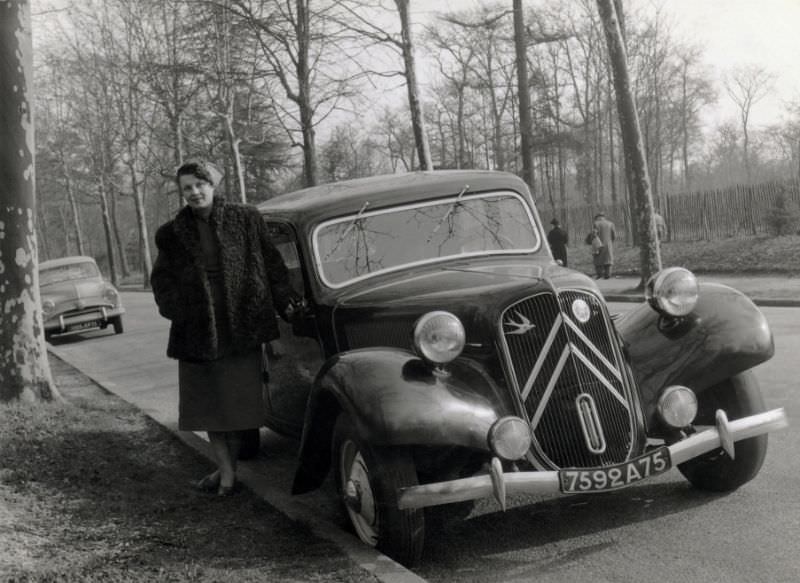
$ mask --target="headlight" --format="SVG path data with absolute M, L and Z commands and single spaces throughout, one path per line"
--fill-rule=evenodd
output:
M 531 432 L 527 423 L 520 418 L 512 416 L 508 416 L 497 420 L 490 429 L 488 437 L 490 448 L 500 457 L 507 460 L 514 460 L 522 458 L 530 448 L 531 442 Z
M 657 405 L 658 412 L 666 424 L 674 428 L 683 428 L 689 426 L 694 419 L 697 413 L 697 399 L 695 393 L 687 387 L 678 385 L 668 387 L 664 390 L 659 398 Z
M 119 295 L 117 291 L 112 287 L 106 287 L 103 293 L 103 298 L 114 306 L 116 306 L 119 302 Z
M 55 303 L 49 299 L 45 299 L 42 303 L 43 316 L 47 317 L 50 314 L 55 310 Z
M 645 297 L 654 309 L 661 313 L 672 316 L 685 316 L 693 310 L 697 302 L 699 291 L 698 283 L 694 275 L 686 269 L 678 267 L 672 267 L 660 271 L 651 277 L 645 288 Z
M 446 311 L 433 311 L 424 315 L 417 321 L 414 331 L 414 345 L 419 355 L 428 361 L 437 364 L 443 364 L 454 360 L 462 352 L 465 342 L 465 332 L 462 324 L 456 316 Z

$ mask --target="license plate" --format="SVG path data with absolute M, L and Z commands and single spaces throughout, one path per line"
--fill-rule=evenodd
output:
M 636 482 L 665 472 L 671 468 L 671 461 L 668 447 L 663 446 L 644 455 L 626 462 L 599 468 L 573 469 L 559 470 L 560 490 L 564 493 L 580 493 L 603 492 L 625 487 Z
M 83 322 L 70 325 L 66 327 L 66 331 L 69 332 L 93 328 L 97 327 L 97 323 L 93 321 Z

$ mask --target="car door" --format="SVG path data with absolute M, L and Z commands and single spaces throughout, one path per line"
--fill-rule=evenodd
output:
M 308 296 L 308 288 L 302 259 L 294 230 L 289 224 L 275 221 L 267 221 L 273 243 L 281 254 L 289 271 L 291 284 L 295 292 L 304 299 L 309 310 L 292 324 L 279 320 L 280 337 L 265 347 L 265 357 L 267 361 L 268 379 L 264 386 L 267 425 L 279 433 L 296 437 L 301 434 L 307 401 L 315 376 L 323 361 L 313 309 L 313 303 Z

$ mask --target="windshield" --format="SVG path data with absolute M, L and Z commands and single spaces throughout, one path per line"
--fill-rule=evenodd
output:
M 339 287 L 374 274 L 413 265 L 457 257 L 503 253 L 531 253 L 539 248 L 540 238 L 528 204 L 517 193 L 503 192 L 450 198 L 370 212 L 363 212 L 323 223 L 314 230 L 314 247 L 315 257 L 323 282 L 330 287 Z
M 74 263 L 44 269 L 39 271 L 39 280 L 40 286 L 43 286 L 65 281 L 77 280 L 89 278 L 99 277 L 100 275 L 96 264 L 90 261 Z

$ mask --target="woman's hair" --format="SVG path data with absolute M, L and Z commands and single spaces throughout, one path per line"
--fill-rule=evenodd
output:
M 204 160 L 193 159 L 187 161 L 178 168 L 176 172 L 176 181 L 180 182 L 180 177 L 186 175 L 190 175 L 207 182 L 213 186 L 217 186 L 222 176 L 222 172 L 213 164 Z

